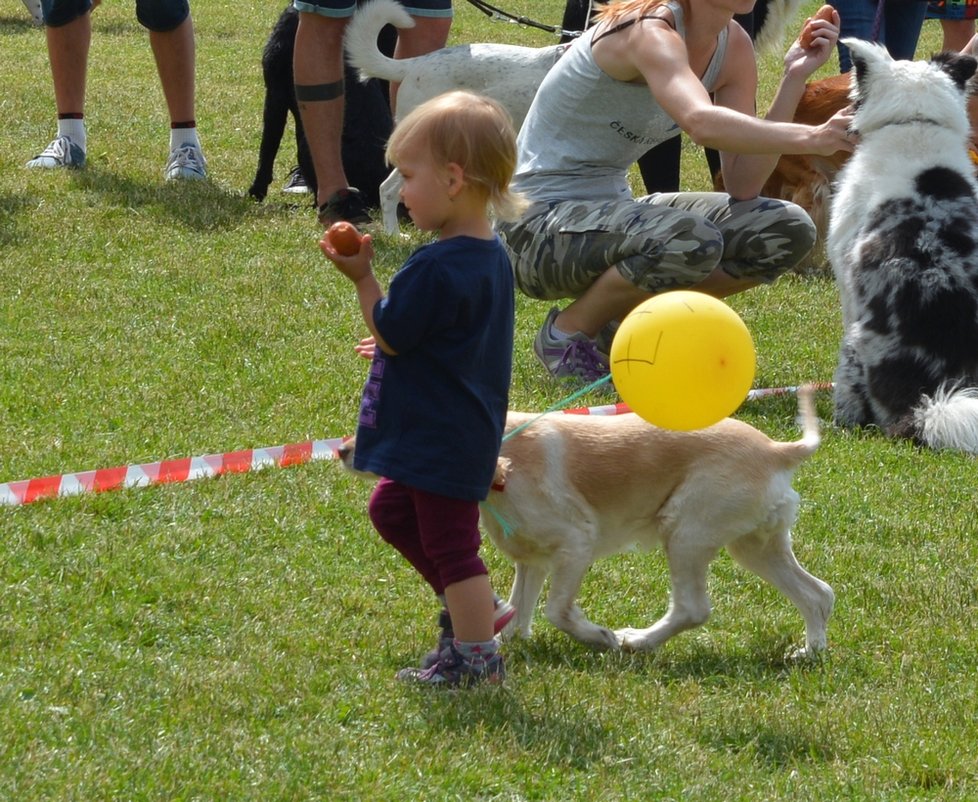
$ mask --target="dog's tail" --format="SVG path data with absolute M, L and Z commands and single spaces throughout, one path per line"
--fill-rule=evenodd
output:
M 796 22 L 797 13 L 802 5 L 801 0 L 773 0 L 766 4 L 766 15 L 762 20 L 760 30 L 756 32 L 755 48 L 760 53 L 766 53 L 770 54 L 781 53 L 785 50 L 784 41 L 787 29 Z
M 936 449 L 954 449 L 978 456 L 978 388 L 944 384 L 932 396 L 922 395 L 921 403 L 913 410 L 910 436 L 927 446 Z
M 802 426 L 802 438 L 796 441 L 779 443 L 779 448 L 787 463 L 791 467 L 795 467 L 815 453 L 821 442 L 820 426 L 815 406 L 815 388 L 810 384 L 806 384 L 798 388 L 799 419 Z
M 361 80 L 365 81 L 371 78 L 378 78 L 393 82 L 401 82 L 407 75 L 412 58 L 396 60 L 388 57 L 378 49 L 377 39 L 385 25 L 390 24 L 397 28 L 409 28 L 414 26 L 414 21 L 402 5 L 391 0 L 372 0 L 359 8 L 348 25 L 344 37 L 344 44 L 347 60 L 359 73 Z

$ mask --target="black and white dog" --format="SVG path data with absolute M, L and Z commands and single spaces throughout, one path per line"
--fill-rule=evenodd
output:
M 257 171 L 248 194 L 260 201 L 265 198 L 273 176 L 273 167 L 290 114 L 294 123 L 298 166 L 315 198 L 316 182 L 311 156 L 304 134 L 294 90 L 293 69 L 294 40 L 298 24 L 298 14 L 290 4 L 281 14 L 270 35 L 263 52 L 262 63 L 265 92 L 262 133 Z M 379 186 L 389 173 L 383 153 L 393 126 L 386 82 L 374 79 L 363 83 L 348 64 L 345 79 L 345 114 L 342 141 L 342 156 L 344 168 L 351 185 L 362 191 L 371 206 L 379 203 Z M 385 53 L 393 54 L 397 31 L 389 27 L 379 30 L 375 46 Z
M 972 56 L 944 53 L 922 62 L 894 61 L 883 47 L 858 40 L 846 40 L 855 61 L 851 96 L 856 109 L 853 125 L 861 141 L 840 173 L 831 206 L 828 251 L 841 296 L 843 336 L 835 381 L 835 419 L 843 426 L 877 426 L 892 437 L 906 437 L 933 448 L 954 448 L 978 455 L 978 184 L 968 150 L 969 128 L 966 105 L 971 80 L 978 64 Z

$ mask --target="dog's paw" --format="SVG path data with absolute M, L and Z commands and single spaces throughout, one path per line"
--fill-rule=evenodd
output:
M 820 662 L 827 656 L 827 650 L 824 648 L 815 648 L 807 644 L 804 646 L 798 647 L 788 650 L 784 657 L 786 663 L 793 664 L 812 664 Z
M 647 651 L 655 647 L 649 643 L 648 635 L 648 631 L 631 628 L 626 628 L 615 631 L 613 634 L 621 651 L 630 652 Z
M 577 640 L 594 648 L 604 650 L 619 651 L 618 639 L 614 632 L 606 628 L 587 622 L 573 626 L 563 626 L 559 628 Z
M 593 638 L 590 642 L 598 648 L 607 650 L 618 651 L 620 647 L 619 641 L 617 635 L 609 629 L 602 627 L 596 627 L 596 631 Z

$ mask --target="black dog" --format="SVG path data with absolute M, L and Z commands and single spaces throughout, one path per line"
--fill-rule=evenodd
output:
M 273 176 L 273 168 L 290 112 L 294 121 L 298 166 L 315 199 L 316 181 L 311 154 L 305 138 L 294 90 L 293 67 L 294 40 L 298 24 L 298 13 L 290 4 L 282 13 L 274 27 L 263 51 L 262 62 L 265 90 L 263 125 L 257 172 L 248 194 L 260 201 L 265 198 Z M 364 84 L 347 64 L 345 71 L 345 115 L 342 139 L 342 161 L 350 184 L 362 192 L 371 206 L 379 204 L 379 185 L 390 172 L 384 157 L 384 149 L 393 125 L 386 82 L 373 79 Z M 389 26 L 381 32 L 378 43 L 384 53 L 392 56 L 396 40 L 396 30 Z

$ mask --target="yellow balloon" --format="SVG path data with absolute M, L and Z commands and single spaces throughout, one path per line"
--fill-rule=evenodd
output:
M 636 413 L 652 424 L 664 428 L 686 431 L 707 427 L 732 414 L 744 400 L 754 380 L 756 357 L 752 336 L 739 316 L 722 301 L 700 292 L 682 290 L 663 293 L 642 303 L 626 316 L 615 335 L 610 353 L 612 379 L 623 401 Z

